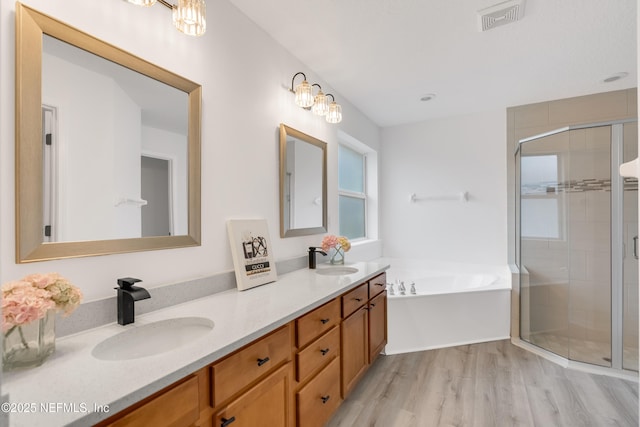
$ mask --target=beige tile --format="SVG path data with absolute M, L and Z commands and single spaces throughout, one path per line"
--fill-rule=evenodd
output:
M 590 191 L 585 193 L 586 201 L 586 221 L 603 221 L 609 223 L 611 219 L 611 192 L 601 191 Z
M 514 124 L 516 129 L 526 127 L 541 126 L 549 124 L 549 110 L 548 103 L 544 102 L 542 103 L 534 104 L 510 109 L 514 115 Z
M 569 256 L 570 260 L 570 272 L 572 280 L 587 280 L 587 259 L 585 251 L 574 250 L 570 252 Z
M 573 192 L 571 193 L 566 193 L 566 199 L 568 207 L 567 217 L 569 221 L 585 221 L 587 218 L 587 192 Z
M 611 274 L 610 256 L 609 251 L 595 251 L 591 250 L 586 252 L 587 260 L 587 277 L 591 280 L 596 280 L 600 281 L 605 280 L 610 280 Z
M 568 131 L 570 142 L 570 148 L 572 152 L 579 151 L 586 151 L 586 129 L 578 129 L 574 130 Z
M 599 151 L 608 154 L 611 148 L 611 126 L 602 126 L 600 127 L 585 129 L 585 148 L 589 151 Z
M 628 99 L 627 92 L 622 90 L 578 97 L 554 101 L 549 102 L 549 124 L 585 123 L 629 116 L 628 109 Z
M 638 112 L 637 108 L 638 106 L 637 93 L 637 88 L 627 89 L 628 112 L 629 117 L 636 117 L 638 116 Z

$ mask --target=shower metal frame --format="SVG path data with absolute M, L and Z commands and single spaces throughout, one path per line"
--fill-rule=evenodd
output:
M 517 159 L 521 144 L 569 131 L 583 129 L 611 126 L 611 170 L 610 174 L 611 182 L 611 306 L 612 313 L 611 318 L 611 365 L 610 369 L 623 371 L 623 309 L 624 303 L 623 262 L 624 250 L 623 227 L 623 203 L 624 179 L 619 173 L 619 167 L 623 162 L 623 150 L 624 124 L 637 122 L 638 118 L 624 119 L 566 126 L 519 140 L 514 155 Z M 521 249 L 518 249 L 518 268 L 520 269 Z M 518 222 L 522 212 L 518 206 Z M 521 228 L 518 237 L 518 248 L 520 245 Z M 579 363 L 587 363 L 571 360 L 567 356 L 566 360 Z M 518 190 L 517 200 L 520 201 L 520 195 Z M 542 347 L 535 345 L 545 351 L 550 351 Z

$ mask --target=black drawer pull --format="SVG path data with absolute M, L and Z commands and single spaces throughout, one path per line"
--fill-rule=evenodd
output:
M 385 284 L 381 283 L 374 283 L 375 286 L 385 286 Z
M 221 427 L 225 427 L 234 422 L 235 421 L 235 417 L 232 417 L 228 419 L 224 418 L 221 418 L 222 424 L 221 422 Z
M 322 396 L 321 399 L 323 404 L 326 404 L 327 402 L 330 398 L 330 396 L 328 395 L 326 396 Z
M 374 303 L 370 303 L 371 306 L 374 307 L 377 305 Z
M 270 361 L 270 358 L 268 357 L 267 357 L 260 359 L 260 357 L 257 361 L 258 366 L 261 366 Z
M 322 355 L 323 356 L 327 354 L 330 350 L 331 349 L 327 348 L 325 349 L 321 349 L 320 351 Z
M 320 319 L 321 323 L 324 324 L 328 323 L 331 320 L 328 318 L 324 318 L 326 319 Z
M 358 302 L 361 302 L 362 300 L 362 298 L 352 298 Z

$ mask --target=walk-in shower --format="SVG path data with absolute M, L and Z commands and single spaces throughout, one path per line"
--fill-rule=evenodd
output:
M 619 164 L 637 158 L 637 124 L 635 120 L 571 126 L 520 140 L 516 155 L 518 174 L 517 213 L 519 220 L 520 317 L 520 339 L 570 360 L 608 367 L 618 370 L 638 371 L 638 230 L 638 181 L 618 176 Z

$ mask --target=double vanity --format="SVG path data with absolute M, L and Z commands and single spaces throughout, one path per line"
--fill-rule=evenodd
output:
M 380 261 L 348 264 L 355 272 L 342 266 L 319 266 L 317 270 L 302 269 L 280 276 L 279 281 L 241 292 L 234 289 L 136 317 L 135 323 L 125 326 L 114 323 L 59 339 L 53 356 L 38 368 L 5 374 L 2 392 L 9 392 L 12 404 L 30 404 L 30 410 L 10 414 L 10 426 L 63 425 L 135 426 L 139 425 L 170 426 L 308 426 L 323 425 L 353 388 L 386 344 L 386 264 Z
M 1 409 L 9 414 L 9 426 L 230 426 L 323 426 L 386 345 L 386 313 L 385 270 L 390 266 L 383 262 L 362 262 L 341 266 L 320 266 L 316 269 L 302 269 L 281 275 L 277 281 L 242 292 L 232 289 L 135 317 L 121 315 L 124 326 L 115 323 L 116 307 L 113 303 L 113 323 L 58 339 L 55 352 L 41 367 L 4 374 L 1 391 L 9 395 L 9 404 Z M 16 263 L 20 263 L 196 246 L 201 245 L 201 122 L 202 86 L 22 4 L 16 2 Z M 327 143 L 280 124 L 280 238 L 327 234 Z M 175 205 L 161 208 L 176 219 L 160 231 L 150 229 L 142 216 L 155 211 L 142 194 L 142 162 L 155 157 L 169 162 L 173 182 L 180 184 L 171 197 Z M 67 99 L 84 99 L 89 90 L 79 85 L 89 77 L 110 82 L 108 87 L 90 80 L 90 89 L 123 94 L 112 116 L 122 117 L 127 126 L 111 121 L 104 131 L 65 110 Z M 79 144 L 96 159 L 79 161 L 82 169 L 56 153 L 60 129 L 77 129 L 92 128 L 92 136 L 65 134 L 65 148 Z M 108 200 L 88 200 L 85 192 L 72 192 L 70 183 L 89 183 L 103 190 L 90 195 L 109 194 Z M 172 124 L 154 108 L 157 94 L 166 94 L 168 117 L 181 119 Z M 127 87 L 145 88 L 155 97 L 131 100 Z M 82 112 L 94 111 L 94 104 L 73 101 L 68 102 Z M 121 155 L 116 162 L 100 162 L 113 157 L 99 154 L 98 148 Z M 89 233 L 88 219 L 101 221 L 96 234 Z M 101 215 L 79 209 L 95 206 Z M 89 174 L 76 176 L 70 173 L 86 169 Z M 89 97 L 103 106 L 102 96 Z M 63 190 L 70 194 L 56 200 Z M 66 171 L 60 177 L 52 171 Z M 70 147 L 59 153 L 74 152 Z M 73 74 L 86 77 L 69 79 Z

